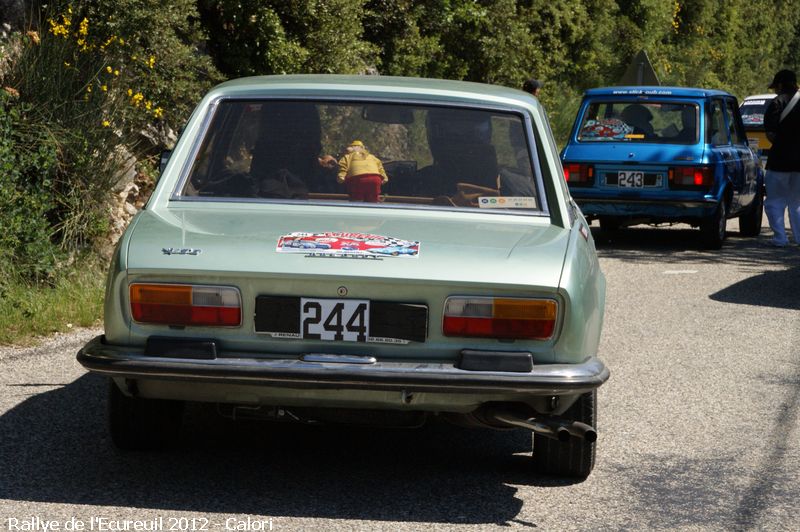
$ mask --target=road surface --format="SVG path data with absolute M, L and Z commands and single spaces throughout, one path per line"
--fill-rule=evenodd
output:
M 75 362 L 75 351 L 97 331 L 82 331 L 53 338 L 37 349 L 0 349 L 0 530 L 81 530 L 149 529 L 166 530 L 413 530 L 537 528 L 547 530 L 588 529 L 796 530 L 800 479 L 800 246 L 780 251 L 738 236 L 734 229 L 722 251 L 704 251 L 697 245 L 696 232 L 685 228 L 631 228 L 598 240 L 598 249 L 608 282 L 608 298 L 601 353 L 613 377 L 600 391 L 598 463 L 593 474 L 583 483 L 536 475 L 530 470 L 529 435 L 522 431 L 500 432 L 461 429 L 437 423 L 417 430 L 320 428 L 226 421 L 204 407 L 189 410 L 183 449 L 160 453 L 122 453 L 111 446 L 104 427 L 105 381 L 87 373 Z

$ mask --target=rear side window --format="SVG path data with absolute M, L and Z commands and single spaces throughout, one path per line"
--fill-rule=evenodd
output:
M 697 143 L 698 121 L 698 106 L 693 103 L 644 101 L 612 101 L 592 102 L 587 107 L 578 130 L 578 141 L 583 142 L 639 142 L 673 144 L 693 144 Z
M 706 129 L 707 143 L 714 145 L 722 145 L 729 144 L 728 133 L 728 128 L 725 119 L 721 100 L 715 99 L 710 102 L 707 117 L 708 126 Z
M 734 100 L 728 99 L 726 102 L 726 108 L 728 116 L 728 125 L 730 138 L 733 144 L 741 145 L 742 144 L 746 144 L 746 136 L 743 129 L 739 115 L 738 109 Z

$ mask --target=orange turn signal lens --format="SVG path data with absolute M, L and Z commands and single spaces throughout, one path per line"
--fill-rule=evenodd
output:
M 132 283 L 130 287 L 130 300 L 132 316 L 135 322 L 183 326 L 187 325 L 198 326 L 239 326 L 241 322 L 241 299 L 238 289 L 231 287 L 188 285 Z
M 443 332 L 445 336 L 477 337 L 511 339 L 528 339 L 547 340 L 553 336 L 559 306 L 555 300 L 549 299 L 499 298 L 481 297 L 451 297 L 446 301 L 443 322 Z

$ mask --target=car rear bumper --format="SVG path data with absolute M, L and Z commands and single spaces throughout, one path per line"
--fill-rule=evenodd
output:
M 282 358 L 257 358 L 249 353 L 222 352 L 212 359 L 171 358 L 145 355 L 144 349 L 105 344 L 103 335 L 91 340 L 77 355 L 78 361 L 90 371 L 118 378 L 149 382 L 164 381 L 175 383 L 187 394 L 198 392 L 200 396 L 192 400 L 210 400 L 198 387 L 179 386 L 187 383 L 202 384 L 218 391 L 215 400 L 224 401 L 238 385 L 239 391 L 257 394 L 257 402 L 263 402 L 264 396 L 257 388 L 304 390 L 294 395 L 314 398 L 314 391 L 319 391 L 318 398 L 331 397 L 330 392 L 352 391 L 422 393 L 439 397 L 430 403 L 448 403 L 440 398 L 448 394 L 471 398 L 467 402 L 475 404 L 498 400 L 507 401 L 559 395 L 577 395 L 597 388 L 609 378 L 609 370 L 597 357 L 590 357 L 581 364 L 536 364 L 530 372 L 476 371 L 460 369 L 449 363 L 432 363 L 375 361 L 371 363 L 310 362 L 293 355 Z M 229 386 L 227 393 L 216 385 Z M 466 404 L 459 404 L 455 410 L 465 408 Z M 164 390 L 154 393 L 163 396 Z
M 599 198 L 583 199 L 579 198 L 574 198 L 586 217 L 608 216 L 636 218 L 650 218 L 660 220 L 673 220 L 678 221 L 705 218 L 712 215 L 717 208 L 718 200 L 711 198 L 700 200 L 649 200 L 617 198 L 611 199 Z

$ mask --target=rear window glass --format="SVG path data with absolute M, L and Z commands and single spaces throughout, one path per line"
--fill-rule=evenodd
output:
M 744 125 L 746 126 L 754 126 L 756 127 L 763 126 L 764 122 L 764 114 L 771 100 L 772 99 L 754 99 L 754 100 L 745 100 L 740 107 L 740 111 Z
M 698 106 L 694 104 L 659 102 L 604 101 L 591 103 L 587 108 L 582 118 L 578 132 L 578 140 L 582 142 L 638 142 L 676 144 L 693 144 L 697 142 L 698 120 Z
M 535 211 L 541 209 L 534 187 L 532 159 L 522 117 L 514 113 L 462 108 L 447 108 L 412 105 L 268 100 L 254 101 L 228 100 L 219 104 L 180 194 L 184 197 L 211 198 L 242 198 L 340 204 L 347 205 L 357 202 L 373 206 L 412 205 L 416 207 Z

